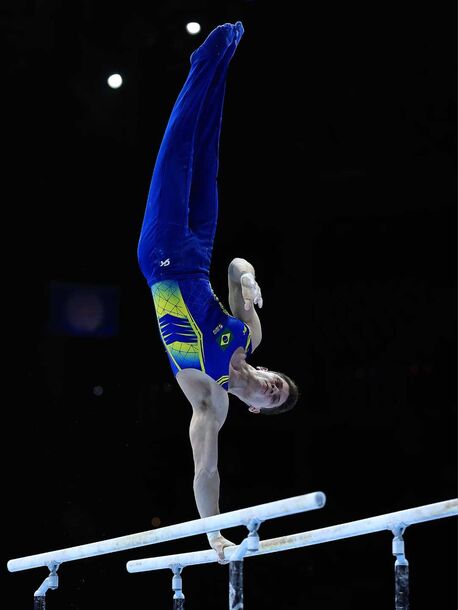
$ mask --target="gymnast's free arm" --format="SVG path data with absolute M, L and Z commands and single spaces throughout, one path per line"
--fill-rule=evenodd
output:
M 219 506 L 220 479 L 217 465 L 218 457 L 218 435 L 221 424 L 210 408 L 194 408 L 190 426 L 190 439 L 193 453 L 195 470 L 194 479 L 194 494 L 199 513 L 202 518 L 220 513 Z M 207 534 L 210 545 L 217 553 L 219 563 L 225 563 L 224 554 L 224 547 L 234 545 L 217 531 Z
M 249 326 L 251 333 L 253 350 L 261 343 L 262 337 L 262 330 L 260 320 L 254 306 L 262 308 L 263 302 L 260 288 L 255 278 L 255 271 L 253 266 L 246 260 L 242 258 L 234 258 L 229 265 L 228 270 L 229 304 L 233 315 L 244 322 Z

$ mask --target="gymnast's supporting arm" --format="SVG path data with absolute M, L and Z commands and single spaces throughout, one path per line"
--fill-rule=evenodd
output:
M 190 427 L 190 439 L 193 453 L 195 470 L 194 479 L 194 494 L 198 510 L 201 518 L 214 515 L 220 513 L 219 504 L 220 479 L 217 465 L 218 459 L 218 434 L 222 424 L 212 410 L 204 407 L 194 409 Z M 224 556 L 224 547 L 234 545 L 217 531 L 207 534 L 210 545 L 217 553 L 219 562 L 226 563 Z

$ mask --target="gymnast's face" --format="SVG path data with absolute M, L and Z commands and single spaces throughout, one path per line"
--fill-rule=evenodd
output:
M 253 413 L 260 413 L 260 409 L 267 409 L 277 407 L 282 404 L 287 400 L 289 393 L 289 386 L 278 374 L 263 367 L 256 367 L 253 371 L 250 383 L 250 393 L 247 402 L 249 405 L 249 411 Z

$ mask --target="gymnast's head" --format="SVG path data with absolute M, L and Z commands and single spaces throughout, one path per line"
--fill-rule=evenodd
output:
M 248 410 L 252 413 L 266 415 L 276 415 L 292 410 L 298 401 L 299 395 L 298 386 L 290 377 L 282 373 L 258 366 L 259 367 L 249 367 L 250 371 L 246 385 L 238 391 L 233 392 L 248 406 Z

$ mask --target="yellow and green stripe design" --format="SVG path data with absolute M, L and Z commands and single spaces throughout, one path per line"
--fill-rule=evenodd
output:
M 166 280 L 153 284 L 152 293 L 161 336 L 170 358 L 178 371 L 184 368 L 196 368 L 205 372 L 203 340 L 201 331 L 195 322 L 184 301 L 178 283 L 173 280 Z

